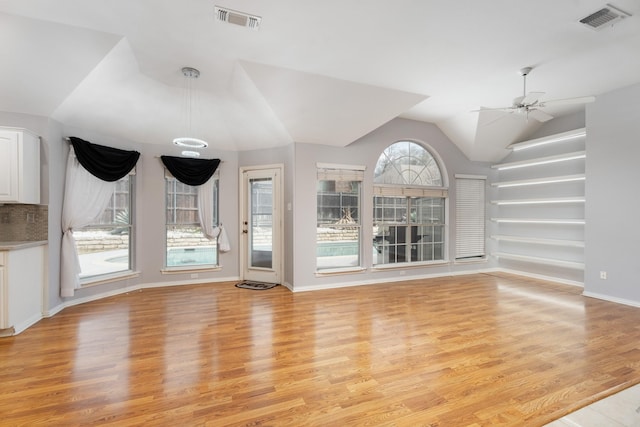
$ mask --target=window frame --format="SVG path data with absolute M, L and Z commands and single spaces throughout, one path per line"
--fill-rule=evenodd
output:
M 168 222 L 168 213 L 172 208 L 168 205 L 169 195 L 169 180 L 175 182 L 174 187 L 178 184 L 194 189 L 193 193 L 183 193 L 195 196 L 196 203 L 195 208 L 191 209 L 197 216 L 198 209 L 197 186 L 190 186 L 179 181 L 165 168 L 164 185 L 164 213 L 165 219 L 164 231 L 165 235 L 164 239 L 163 264 L 161 271 L 162 274 L 177 274 L 192 271 L 196 272 L 207 271 L 217 271 L 221 270 L 220 259 L 220 249 L 218 239 L 210 240 L 214 248 L 215 263 L 197 263 L 181 265 L 168 265 L 168 254 L 170 246 L 168 241 L 169 231 L 169 227 L 184 226 L 195 226 L 200 230 L 200 234 L 199 238 L 205 238 L 199 221 L 181 224 Z M 219 194 L 220 174 L 218 169 L 210 179 L 215 179 L 215 183 L 213 187 L 214 195 L 213 199 L 214 205 L 214 225 L 219 224 Z M 174 212 L 181 208 L 173 207 Z
M 117 181 L 111 198 L 108 205 L 101 215 L 101 218 L 108 209 L 117 209 L 114 204 L 113 197 L 119 193 L 117 183 L 128 178 L 127 204 L 128 216 L 128 223 L 124 224 L 115 222 L 116 214 L 114 214 L 114 222 L 108 224 L 93 223 L 74 231 L 74 233 L 84 231 L 111 228 L 115 230 L 123 228 L 128 228 L 128 237 L 127 252 L 128 264 L 126 269 L 117 270 L 108 272 L 88 275 L 79 274 L 80 287 L 88 287 L 139 275 L 135 270 L 135 203 L 136 199 L 135 188 L 135 184 L 136 168 L 134 167 L 126 176 Z M 76 250 L 78 250 L 77 242 L 78 240 L 74 234 L 74 239 L 76 243 Z M 83 256 L 79 254 L 79 257 Z
M 363 237 L 362 214 L 364 173 L 366 167 L 358 165 L 345 165 L 317 163 L 316 193 L 316 276 L 356 272 L 364 270 L 363 263 L 364 261 L 362 247 Z M 320 267 L 320 259 L 325 257 L 318 254 L 321 248 L 319 234 L 321 228 L 338 230 L 343 229 L 352 229 L 356 230 L 357 237 L 356 241 L 357 249 L 357 265 L 343 265 Z M 345 192 L 329 191 L 323 189 L 322 182 L 341 182 L 353 184 L 357 182 L 357 191 L 354 193 L 346 193 L 346 194 L 357 197 L 357 205 L 355 208 L 357 211 L 355 222 L 335 223 L 326 223 L 320 217 L 320 205 L 319 198 L 322 196 L 336 195 L 340 194 L 340 200 Z M 338 208 L 340 217 L 338 221 L 342 220 L 344 215 L 342 203 Z M 353 220 L 350 212 L 348 218 L 344 218 L 346 221 Z
M 382 170 L 379 165 L 384 159 L 388 160 L 387 151 L 394 145 L 400 143 L 415 144 L 426 152 L 437 167 L 440 175 L 437 182 L 442 185 L 425 185 L 386 183 L 376 182 L 378 177 L 374 175 L 372 205 L 373 203 L 372 221 L 374 250 L 373 269 L 405 268 L 409 266 L 424 266 L 444 264 L 449 263 L 449 206 L 448 177 L 445 166 L 437 152 L 427 144 L 418 141 L 405 139 L 394 142 L 384 149 L 376 162 L 376 171 Z M 410 212 L 413 201 L 422 198 L 440 199 L 442 208 L 442 222 L 425 224 L 412 222 L 410 216 L 406 217 L 405 222 L 397 221 L 380 221 L 376 211 L 385 206 L 377 203 L 380 197 L 395 198 L 406 201 L 401 204 L 406 212 Z M 415 234 L 412 227 L 417 227 L 416 232 L 423 226 L 440 228 L 441 241 L 432 241 L 420 242 L 421 238 L 413 243 L 413 236 L 408 243 L 404 237 L 403 243 L 405 252 L 404 261 L 398 262 L 389 262 L 384 253 L 385 245 L 389 246 L 390 242 L 385 239 L 384 231 L 380 234 L 381 227 L 405 227 L 404 236 L 411 236 Z M 434 251 L 436 243 L 441 243 L 442 258 L 438 259 L 423 260 L 424 256 L 416 255 L 418 259 L 413 259 L 412 253 L 429 245 Z M 393 245 L 399 248 L 399 240 L 394 240 Z M 382 262 L 378 262 L 378 254 L 382 254 Z M 401 177 L 401 167 L 395 167 Z M 406 157 L 400 155 L 399 159 Z M 416 178 L 411 181 L 415 182 Z

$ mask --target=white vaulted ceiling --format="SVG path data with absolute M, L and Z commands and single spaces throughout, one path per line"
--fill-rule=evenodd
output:
M 198 105 L 194 128 L 214 147 L 225 150 L 245 150 L 278 146 L 296 142 L 345 146 L 397 116 L 435 123 L 470 159 L 492 161 L 503 157 L 508 144 L 536 130 L 538 122 L 502 112 L 470 112 L 484 107 L 506 107 L 523 91 L 519 68 L 534 67 L 527 81 L 527 91 L 544 91 L 546 100 L 599 94 L 640 82 L 640 3 L 636 0 L 615 0 L 613 5 L 633 15 L 599 32 L 585 27 L 577 21 L 606 5 L 602 1 L 588 0 L 461 0 L 457 1 L 373 0 L 270 0 L 0 0 L 0 110 L 47 116 L 68 125 L 145 143 L 167 144 L 183 130 L 183 65 L 198 68 L 202 73 L 196 84 Z M 258 31 L 214 20 L 215 5 L 262 17 Z M 574 105 L 546 109 L 556 117 L 576 112 L 584 106 Z

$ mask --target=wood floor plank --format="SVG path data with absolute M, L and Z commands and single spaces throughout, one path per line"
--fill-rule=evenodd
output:
M 174 425 L 289 426 L 381 425 L 396 426 L 535 426 L 544 424 L 589 403 L 640 382 L 640 309 L 583 297 L 579 288 L 499 273 L 411 281 L 295 294 L 279 286 L 264 292 L 239 289 L 228 283 L 148 289 L 71 307 L 14 337 L 0 338 L 0 425 L 59 425 L 170 426 Z

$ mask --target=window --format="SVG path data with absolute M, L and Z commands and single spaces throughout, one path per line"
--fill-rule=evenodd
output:
M 486 177 L 460 176 L 456 176 L 456 260 L 469 259 L 476 259 L 485 257 L 485 187 Z
M 360 210 L 361 188 L 364 168 L 354 167 L 350 169 L 335 166 L 331 167 L 323 167 L 319 164 L 317 187 L 317 232 L 316 243 L 317 271 L 334 269 L 360 267 L 361 263 L 360 250 L 361 225 L 360 220 Z
M 374 174 L 374 184 L 388 184 L 400 186 L 417 186 L 442 187 L 443 183 L 442 175 L 438 164 L 430 152 L 420 145 L 414 142 L 408 141 L 402 141 L 393 144 L 383 151 L 377 162 Z
M 218 252 L 217 241 L 207 239 L 203 233 L 199 220 L 197 187 L 182 183 L 168 174 L 165 178 L 166 208 L 166 246 L 165 267 L 170 268 L 214 266 L 218 264 Z M 215 173 L 211 179 L 215 179 L 213 187 L 214 218 L 213 225 L 218 225 L 218 177 Z
M 130 174 L 116 182 L 114 192 L 107 207 L 96 222 L 73 232 L 80 263 L 81 271 L 80 276 L 81 282 L 86 282 L 98 276 L 132 270 L 132 244 L 131 239 L 133 228 L 131 206 L 132 208 L 134 174 Z
M 437 161 L 429 151 L 417 143 L 409 141 L 402 141 L 390 145 L 379 157 L 374 173 L 373 227 L 374 245 L 373 265 L 442 261 L 446 259 L 446 208 L 447 190 L 443 185 L 443 175 Z

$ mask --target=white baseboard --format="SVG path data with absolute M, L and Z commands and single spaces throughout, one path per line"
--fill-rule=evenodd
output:
M 580 287 L 583 288 L 584 284 L 583 282 L 575 281 L 548 276 L 515 270 L 502 268 L 491 269 L 492 272 L 500 272 L 522 276 L 542 280 L 549 281 L 557 283 Z M 490 272 L 489 270 L 485 272 Z
M 58 305 L 47 310 L 43 310 L 43 318 L 48 318 L 53 316 L 62 311 L 65 307 L 70 306 L 63 303 L 62 304 L 58 304 Z
M 144 283 L 122 288 L 85 297 L 72 299 L 64 302 L 44 312 L 43 313 L 43 317 L 51 317 L 61 311 L 65 308 L 117 295 L 138 291 L 138 290 L 174 286 L 181 286 L 199 284 L 239 281 L 239 277 L 235 276 L 231 277 L 209 279 L 200 279 L 196 280 L 192 279 L 188 280 L 165 282 L 158 282 Z
M 640 301 L 630 300 L 597 293 L 584 291 L 582 294 L 584 296 L 598 299 L 607 301 L 621 304 L 636 307 L 640 307 Z
M 483 274 L 499 272 L 511 274 L 573 286 L 583 287 L 583 283 L 554 277 L 501 268 L 486 268 L 484 269 L 466 270 L 460 271 L 436 273 L 412 276 L 403 276 L 372 280 L 335 283 L 293 288 L 292 292 L 301 292 L 357 286 L 362 286 L 379 284 L 393 282 L 398 282 L 414 280 L 419 280 L 443 277 L 461 276 L 466 275 Z
M 231 276 L 233 277 L 214 278 L 192 279 L 177 281 L 148 283 L 140 284 L 138 287 L 142 289 L 152 288 L 156 288 L 172 286 L 179 286 L 199 284 L 215 283 L 237 281 L 241 279 L 237 276 Z
M 393 277 L 391 278 L 388 277 L 380 279 L 360 281 L 353 281 L 301 287 L 295 287 L 291 290 L 294 292 L 303 292 L 319 290 L 332 289 L 348 287 L 373 285 L 394 282 L 401 282 L 415 280 L 419 280 L 443 277 L 470 275 L 488 272 L 491 270 L 487 269 L 480 269 L 478 270 L 469 270 L 454 272 L 446 272 L 418 275 Z
M 41 314 L 37 314 L 33 316 L 32 316 L 24 321 L 17 324 L 13 326 L 14 330 L 14 331 L 13 335 L 17 335 L 24 331 L 25 330 L 39 321 L 43 319 L 43 316 Z

